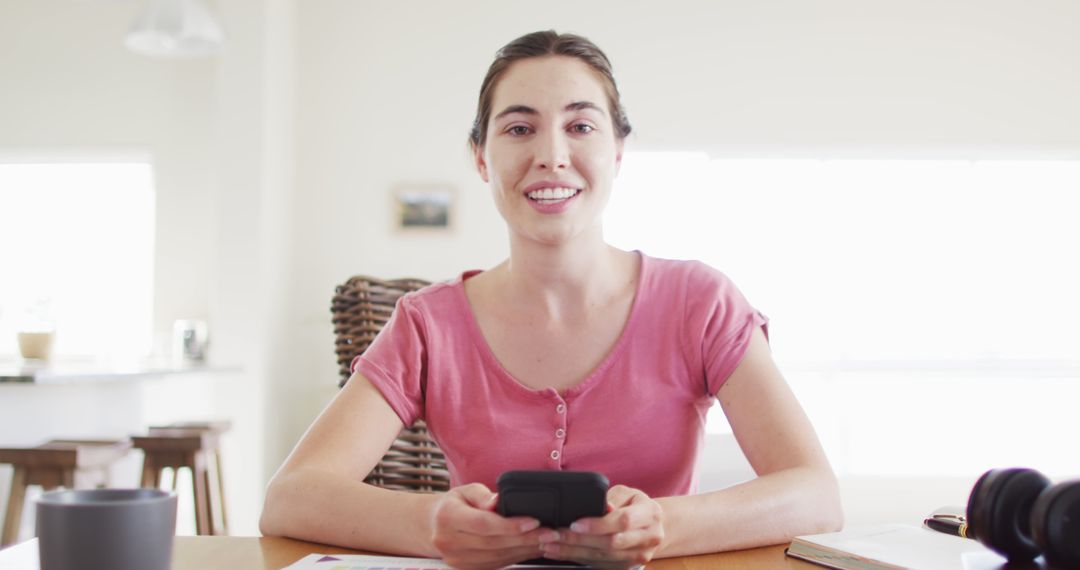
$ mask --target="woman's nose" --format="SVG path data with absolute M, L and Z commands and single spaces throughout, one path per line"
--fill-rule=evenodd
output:
M 536 150 L 535 162 L 537 167 L 542 170 L 558 170 L 567 169 L 569 162 L 569 147 L 565 138 L 561 132 L 556 132 L 544 137 L 538 137 L 538 147 Z

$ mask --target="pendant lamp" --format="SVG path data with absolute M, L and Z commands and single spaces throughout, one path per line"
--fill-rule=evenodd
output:
M 135 20 L 125 39 L 125 46 L 133 52 L 153 57 L 174 58 L 210 57 L 219 51 L 224 41 L 224 35 L 218 23 L 200 0 L 148 0 L 145 11 Z

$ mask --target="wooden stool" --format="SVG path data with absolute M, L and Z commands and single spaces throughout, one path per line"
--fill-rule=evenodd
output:
M 220 435 L 232 427 L 229 422 L 184 422 L 162 426 L 152 426 L 146 436 L 132 436 L 133 445 L 144 452 L 141 487 L 158 488 L 161 484 L 162 471 L 170 468 L 173 472 L 172 487 L 175 491 L 180 468 L 187 468 L 192 476 L 196 529 L 197 535 L 227 535 L 227 522 L 220 454 Z
M 0 463 L 8 463 L 14 467 L 0 547 L 10 545 L 18 539 L 27 486 L 38 485 L 45 491 L 58 488 L 73 489 L 82 489 L 106 486 L 109 482 L 108 469 L 112 464 L 126 455 L 131 447 L 130 441 L 52 440 L 35 447 L 25 448 L 0 448 Z
M 152 426 L 148 429 L 151 435 L 161 431 L 171 431 L 179 429 L 206 432 L 214 436 L 212 453 L 207 456 L 207 468 L 208 474 L 213 473 L 215 477 L 205 479 L 208 503 L 212 505 L 209 512 L 211 524 L 217 526 L 212 516 L 214 512 L 220 512 L 220 531 L 214 534 L 227 534 L 227 516 L 219 436 L 231 429 L 231 421 L 225 420 L 217 421 L 200 421 L 176 422 L 161 426 Z M 211 488 L 211 480 L 216 483 L 216 494 Z M 212 507 L 215 493 L 217 507 L 216 511 Z M 175 475 L 173 484 L 175 488 Z

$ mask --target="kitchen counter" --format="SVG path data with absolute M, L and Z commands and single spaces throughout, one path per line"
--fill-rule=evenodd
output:
M 135 362 L 114 363 L 90 360 L 60 360 L 53 362 L 41 362 L 17 360 L 0 360 L 0 386 L 7 384 L 54 384 L 108 382 L 140 380 L 169 375 L 217 373 L 238 373 L 241 369 L 237 366 L 221 366 L 202 363 L 191 363 L 175 364 L 169 361 L 155 360 Z

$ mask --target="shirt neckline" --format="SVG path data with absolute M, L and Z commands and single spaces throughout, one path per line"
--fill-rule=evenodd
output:
M 647 275 L 648 258 L 640 250 L 633 250 L 639 259 L 638 279 L 630 311 L 617 340 L 597 366 L 581 381 L 561 393 L 554 387 L 535 389 L 524 384 L 508 371 L 497 358 L 483 334 L 464 289 L 464 281 L 482 271 L 472 270 L 464 272 L 453 283 L 461 313 L 474 343 L 488 366 L 497 372 L 497 375 L 519 392 L 530 397 L 548 399 L 553 398 L 571 399 L 592 387 L 617 360 L 629 342 L 635 325 L 642 301 L 642 293 Z

